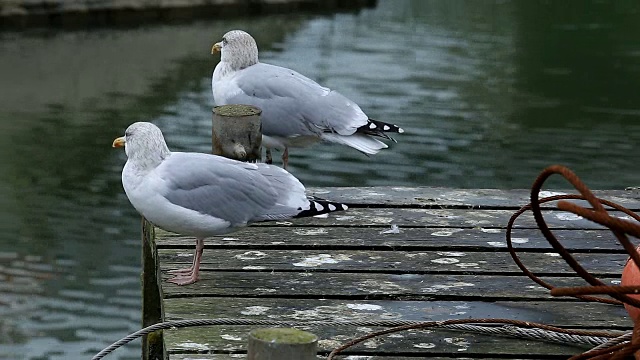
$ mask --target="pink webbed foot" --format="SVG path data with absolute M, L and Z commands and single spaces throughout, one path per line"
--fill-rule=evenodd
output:
M 168 279 L 167 281 L 175 284 L 180 286 L 190 284 L 195 282 L 198 280 L 199 272 L 199 268 L 201 260 L 204 247 L 204 239 L 196 239 L 196 249 L 194 255 L 192 266 L 188 268 L 169 271 L 173 274 L 177 274 L 172 278 Z
M 182 276 L 176 276 L 172 278 L 167 280 L 169 282 L 180 286 L 195 283 L 198 279 L 198 275 L 196 274 L 188 274 L 190 275 Z

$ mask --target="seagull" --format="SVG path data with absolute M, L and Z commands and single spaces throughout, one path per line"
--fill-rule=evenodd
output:
M 254 222 L 312 216 L 348 209 L 344 204 L 306 196 L 305 188 L 299 180 L 285 170 L 276 166 L 258 163 L 246 163 L 210 154 L 187 152 L 171 152 L 168 148 L 161 130 L 151 122 L 137 122 L 130 125 L 123 136 L 114 139 L 112 147 L 125 147 L 127 160 L 122 171 L 122 184 L 128 199 L 136 210 L 150 222 L 162 229 L 196 238 L 196 246 L 192 265 L 188 268 L 173 271 L 176 275 L 168 281 L 178 285 L 192 284 L 198 280 L 199 269 L 206 237 L 228 233 Z
M 220 42 L 214 44 L 210 53 L 221 52 L 221 59 L 215 68 L 212 77 L 212 93 L 216 105 L 239 104 L 255 105 L 262 110 L 263 144 L 267 149 L 274 148 L 283 150 L 283 165 L 287 169 L 288 159 L 288 148 L 305 146 L 321 140 L 350 146 L 367 155 L 375 154 L 388 146 L 377 138 L 396 141 L 386 133 L 404 133 L 403 129 L 395 125 L 371 119 L 365 114 L 357 104 L 339 93 L 323 86 L 293 70 L 286 68 L 259 62 L 256 42 L 250 34 L 241 30 L 233 30 L 226 33 Z

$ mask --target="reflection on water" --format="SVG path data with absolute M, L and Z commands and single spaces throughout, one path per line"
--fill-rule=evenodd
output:
M 291 67 L 354 99 L 371 117 L 399 124 L 407 130 L 390 149 L 369 158 L 345 147 L 322 145 L 293 151 L 290 170 L 307 185 L 418 185 L 509 188 L 528 187 L 537 173 L 551 163 L 569 164 L 593 188 L 620 188 L 638 184 L 638 173 L 633 166 L 639 138 L 640 94 L 634 86 L 640 83 L 640 5 L 630 2 L 583 2 L 579 5 L 544 1 L 382 0 L 376 9 L 325 17 L 279 16 L 121 30 L 48 33 L 2 33 L 0 41 L 0 147 L 3 169 L 0 173 L 0 220 L 3 235 L 0 242 L 0 358 L 56 359 L 85 358 L 139 326 L 139 219 L 125 198 L 118 178 L 125 155 L 110 148 L 111 141 L 133 121 L 148 120 L 161 126 L 173 150 L 210 150 L 210 74 L 218 59 L 209 55 L 210 45 L 229 29 L 242 28 L 256 35 L 263 61 Z M 112 358 L 139 358 L 139 343 L 113 353 Z
M 242 27 L 265 34 L 264 28 L 275 28 L 259 39 L 267 43 L 277 41 L 303 24 L 304 19 L 296 17 L 272 17 L 252 20 L 251 24 L 240 21 L 121 30 L 48 34 L 1 33 L 0 78 L 9 80 L 12 85 L 0 88 L 0 144 L 3 166 L 0 176 L 0 220 L 4 236 L 0 241 L 0 336 L 0 359 L 85 359 L 140 326 L 139 218 L 124 196 L 119 176 L 124 160 L 122 152 L 112 150 L 110 144 L 132 121 L 157 119 L 168 113 L 181 113 L 179 99 L 187 92 L 199 89 L 203 78 L 209 76 L 212 59 L 209 50 L 214 37 L 232 28 Z M 111 358 L 139 358 L 139 342 L 117 351 Z M 206 105 L 199 117 L 209 117 L 211 105 Z M 185 109 L 186 118 L 195 116 L 197 109 Z

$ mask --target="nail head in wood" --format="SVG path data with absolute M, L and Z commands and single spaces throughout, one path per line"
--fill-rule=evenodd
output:
M 234 104 L 218 106 L 213 108 L 212 129 L 212 153 L 218 155 L 242 161 L 255 162 L 261 159 L 261 141 L 262 137 L 260 115 L 262 109 L 249 105 Z
M 249 335 L 249 339 L 247 357 L 248 360 L 316 360 L 318 337 L 312 333 L 292 328 L 263 328 L 252 330 Z

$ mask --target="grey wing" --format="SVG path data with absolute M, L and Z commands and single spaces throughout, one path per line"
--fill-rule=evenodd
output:
M 359 106 L 339 93 L 321 86 L 312 80 L 292 70 L 267 64 L 260 63 L 240 71 L 232 81 L 241 90 L 232 92 L 232 96 L 225 99 L 226 103 L 248 103 L 262 108 L 263 133 L 272 136 L 281 136 L 312 135 L 324 132 L 331 132 L 343 135 L 351 135 L 359 127 L 367 124 L 368 117 L 362 111 Z
M 165 183 L 164 197 L 173 204 L 228 221 L 235 225 L 243 225 L 276 204 L 276 192 L 258 171 L 256 165 L 237 162 L 207 154 L 183 153 L 174 153 L 156 169 L 158 175 Z
M 290 218 L 295 216 L 301 212 L 309 209 L 310 203 L 306 195 L 304 186 L 298 179 L 280 167 L 264 164 L 256 164 L 262 176 L 269 182 L 276 193 L 276 201 L 274 205 L 263 213 L 257 216 L 254 221 L 282 219 Z

